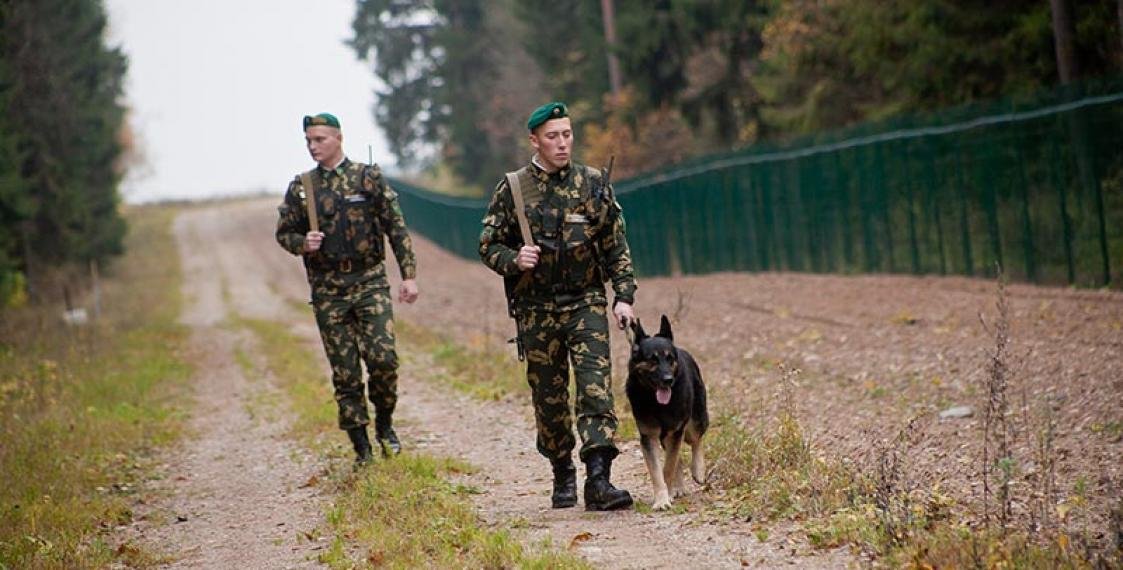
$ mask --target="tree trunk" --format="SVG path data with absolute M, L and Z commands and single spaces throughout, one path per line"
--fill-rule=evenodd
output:
M 616 96 L 620 93 L 622 86 L 622 81 L 616 49 L 617 43 L 613 0 L 601 0 L 602 13 L 606 46 L 611 93 Z
M 1123 0 L 1117 0 L 1117 12 L 1119 23 L 1119 30 L 1120 36 L 1121 48 L 1123 48 Z
M 1077 64 L 1074 46 L 1074 31 L 1071 7 L 1068 0 L 1050 0 L 1054 37 L 1054 41 L 1057 66 L 1061 84 L 1068 84 L 1078 76 Z M 1123 7 L 1123 0 L 1119 1 Z

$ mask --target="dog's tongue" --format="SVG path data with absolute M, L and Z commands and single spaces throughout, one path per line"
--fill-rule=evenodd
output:
M 659 404 L 664 405 L 668 404 L 670 402 L 672 393 L 670 387 L 660 387 L 656 389 L 656 398 Z

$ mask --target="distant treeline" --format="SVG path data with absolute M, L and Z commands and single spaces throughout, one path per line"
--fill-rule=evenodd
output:
M 24 290 L 27 277 L 48 273 L 53 269 L 97 260 L 121 253 L 125 224 L 118 211 L 118 185 L 123 169 L 123 149 L 131 144 L 129 133 L 123 128 L 125 112 L 120 100 L 127 66 L 126 58 L 118 49 L 108 47 L 104 38 L 107 20 L 101 0 L 0 0 L 0 129 L 0 307 Z
M 351 44 L 382 82 L 374 114 L 400 164 L 408 167 L 440 166 L 480 192 L 527 157 L 523 122 L 530 109 L 552 98 L 566 100 L 578 122 L 578 155 L 599 166 L 615 153 L 621 178 L 693 157 L 896 116 L 1039 92 L 1069 81 L 1116 75 L 1123 67 L 1119 0 L 709 0 L 357 0 Z M 615 56 L 619 71 L 614 89 L 608 56 Z M 616 26 L 605 27 L 610 12 Z

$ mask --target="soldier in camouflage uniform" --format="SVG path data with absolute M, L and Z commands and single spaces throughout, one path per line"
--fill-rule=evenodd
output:
M 526 357 L 528 382 L 532 389 L 537 431 L 537 450 L 552 462 L 554 477 L 552 504 L 555 509 L 576 505 L 576 471 L 570 454 L 575 445 L 568 391 L 571 366 L 575 376 L 577 429 L 583 443 L 579 454 L 587 469 L 584 497 L 587 510 L 609 510 L 629 507 L 633 499 L 627 491 L 615 488 L 609 480 L 611 463 L 618 453 L 614 440 L 617 425 L 611 381 L 608 312 L 605 281 L 612 281 L 614 320 L 623 328 L 633 317 L 632 307 L 636 285 L 620 207 L 603 172 L 571 161 L 573 135 L 565 104 L 551 103 L 534 110 L 527 124 L 535 156 L 517 175 L 534 244 L 522 243 L 511 188 L 506 179 L 497 185 L 482 224 L 479 252 L 484 264 L 505 278 L 510 305 L 517 324 L 520 353 Z
M 385 239 L 388 235 L 402 278 L 398 299 L 410 304 L 417 299 L 416 266 L 410 237 L 395 193 L 386 182 L 377 166 L 351 162 L 343 153 L 339 121 L 327 113 L 304 117 L 303 124 L 307 147 L 318 167 L 306 173 L 313 189 L 320 231 L 311 231 L 307 206 L 307 192 L 300 174 L 290 183 L 279 211 L 276 239 L 284 249 L 303 258 L 311 291 L 313 309 L 331 370 L 340 428 L 348 433 L 360 463 L 370 462 L 372 447 L 365 427 L 369 424 L 360 359 L 365 363 L 368 374 L 367 390 L 375 411 L 376 437 L 384 455 L 400 453 L 401 445 L 391 423 L 397 400 L 397 367 L 391 298 L 385 267 Z

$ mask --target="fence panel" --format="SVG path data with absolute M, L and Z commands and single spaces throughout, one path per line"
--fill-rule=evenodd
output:
M 647 275 L 733 271 L 885 272 L 992 276 L 998 263 L 1014 279 L 1041 283 L 1098 286 L 1123 283 L 1123 78 L 1080 84 L 1018 100 L 1006 100 L 929 115 L 868 124 L 780 144 L 762 144 L 731 153 L 705 157 L 615 184 L 624 211 L 637 272 Z M 486 201 L 447 197 L 395 180 L 410 227 L 451 251 L 473 259 Z

